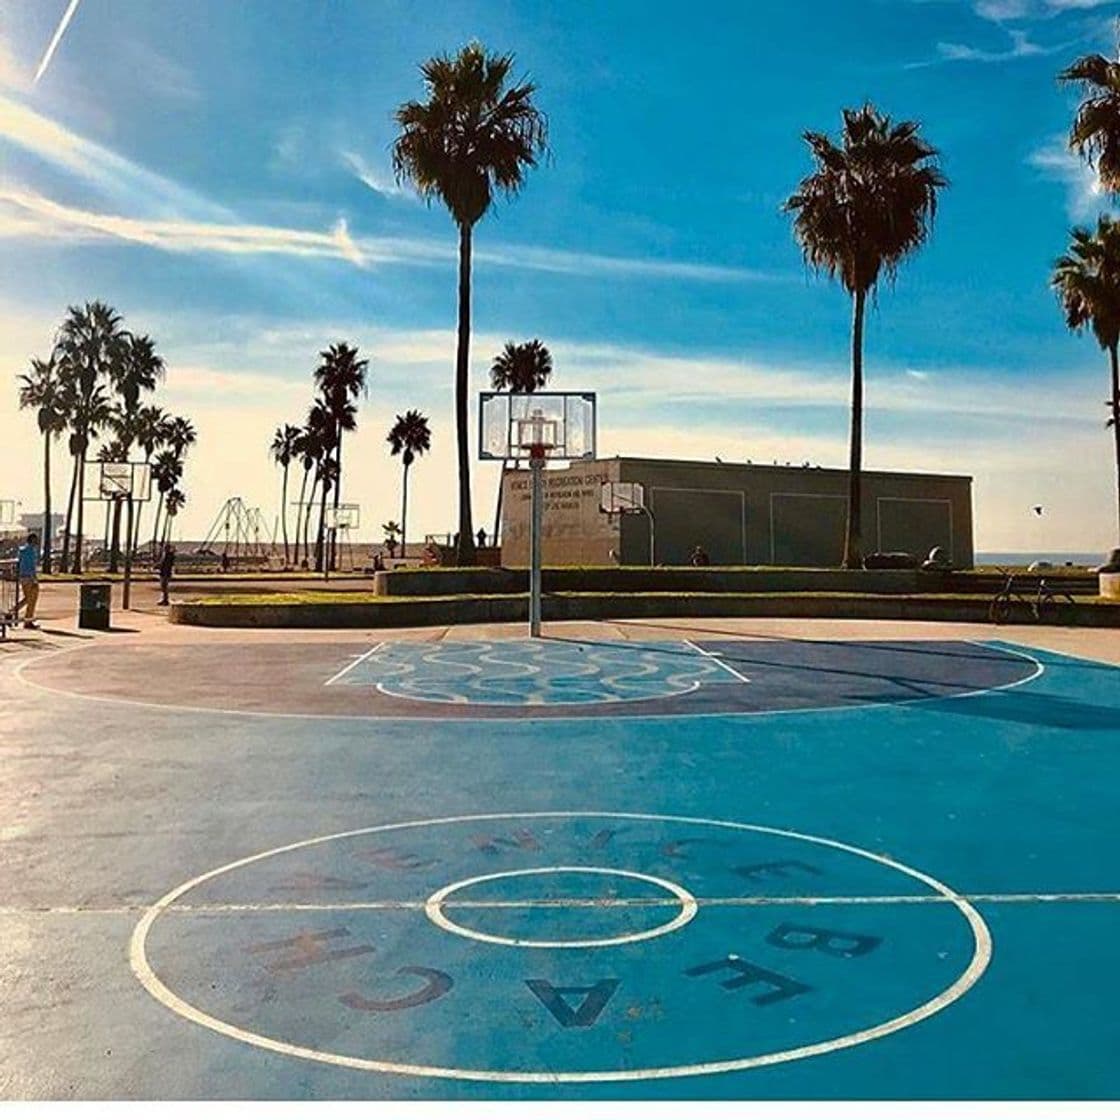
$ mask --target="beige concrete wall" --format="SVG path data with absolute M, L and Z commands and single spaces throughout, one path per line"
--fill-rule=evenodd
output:
M 542 528 L 542 556 L 544 565 L 607 565 L 612 563 L 610 551 L 619 549 L 619 517 L 611 522 L 599 509 L 602 482 L 618 480 L 618 460 L 602 460 L 575 464 L 566 469 L 546 469 L 543 474 L 544 506 Z M 527 567 L 529 559 L 531 472 L 526 468 L 508 472 L 504 481 L 501 543 L 502 565 L 508 567 Z

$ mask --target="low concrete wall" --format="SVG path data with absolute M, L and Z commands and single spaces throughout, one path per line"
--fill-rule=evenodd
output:
M 876 571 L 828 569 L 647 568 L 615 567 L 607 568 L 545 568 L 542 574 L 545 593 L 579 592 L 620 593 L 662 592 L 695 593 L 724 593 L 843 592 L 866 594 L 909 594 L 941 590 L 945 575 L 907 570 Z M 529 587 L 527 569 L 428 569 L 376 573 L 373 593 L 386 596 L 497 595 L 526 593 Z
M 1101 597 L 1109 600 L 1120 601 L 1120 572 L 1110 573 L 1101 572 L 1099 575 L 1099 591 Z
M 922 596 L 829 594 L 812 596 L 774 595 L 626 595 L 558 594 L 545 597 L 542 614 L 546 620 L 567 620 L 735 617 L 829 618 L 987 622 L 990 603 L 987 597 Z M 503 596 L 477 599 L 417 599 L 299 604 L 180 603 L 171 607 L 170 621 L 181 624 L 236 628 L 288 628 L 367 629 L 526 621 L 527 596 Z M 1066 624 L 1087 627 L 1120 627 L 1120 602 L 1094 602 L 1063 609 L 1061 620 Z M 1011 620 L 1028 624 L 1033 620 L 1025 610 Z

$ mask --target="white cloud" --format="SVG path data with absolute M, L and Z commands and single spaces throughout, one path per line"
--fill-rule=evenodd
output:
M 1065 184 L 1067 193 L 1067 213 L 1071 221 L 1080 222 L 1094 220 L 1099 213 L 1110 211 L 1109 197 L 1102 188 L 1095 170 L 1069 149 L 1065 135 L 1058 135 L 1050 138 L 1028 156 L 1027 163 L 1046 178 Z
M 947 62 L 966 62 L 997 63 L 1024 58 L 1049 55 L 1066 48 L 1067 44 L 1061 44 L 1045 48 L 1031 41 L 1028 32 L 1021 30 L 1010 30 L 1011 47 L 1002 51 L 992 51 L 954 42 L 938 42 L 937 49 L 941 59 Z
M 401 186 L 389 175 L 381 173 L 372 168 L 364 158 L 354 151 L 344 150 L 338 154 L 346 167 L 371 190 L 379 195 L 389 198 L 415 198 L 414 194 Z

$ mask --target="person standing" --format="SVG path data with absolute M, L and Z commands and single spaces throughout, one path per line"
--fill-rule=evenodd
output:
M 36 610 L 39 593 L 38 572 L 40 560 L 37 534 L 33 531 L 28 533 L 26 540 L 20 547 L 17 554 L 17 577 L 25 610 L 24 619 L 24 629 L 38 629 L 35 619 Z
M 169 586 L 174 572 L 175 552 L 173 547 L 169 543 L 164 549 L 159 566 L 159 579 L 161 594 L 159 605 L 165 606 L 169 605 Z

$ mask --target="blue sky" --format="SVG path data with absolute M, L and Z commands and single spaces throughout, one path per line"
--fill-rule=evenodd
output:
M 183 527 L 200 533 L 231 492 L 275 513 L 279 495 L 264 450 L 275 425 L 302 418 L 317 350 L 340 336 L 357 342 L 371 360 L 370 394 L 353 448 L 349 493 L 376 524 L 395 514 L 400 473 L 383 450 L 392 415 L 417 406 L 433 417 L 434 453 L 415 472 L 416 532 L 444 530 L 453 523 L 451 403 L 455 237 L 447 215 L 393 184 L 388 154 L 396 105 L 421 93 L 417 63 L 473 39 L 516 54 L 550 120 L 552 154 L 513 204 L 501 204 L 476 232 L 474 389 L 484 388 L 489 361 L 505 338 L 541 337 L 555 350 L 557 388 L 599 390 L 602 452 L 844 463 L 849 305 L 836 286 L 806 273 L 780 205 L 809 167 L 801 130 L 836 130 L 841 107 L 869 99 L 894 116 L 920 119 L 950 178 L 931 242 L 881 294 L 869 325 L 867 466 L 972 473 L 981 548 L 1104 549 L 1115 542 L 1113 479 L 1104 415 L 1107 366 L 1091 340 L 1069 338 L 1046 280 L 1072 222 L 1091 220 L 1106 202 L 1061 144 L 1074 100 L 1054 76 L 1077 53 L 1113 49 L 1119 4 L 1082 0 L 878 0 L 709 3 L 684 22 L 679 4 L 456 1 L 426 8 L 376 0 L 196 0 L 188 5 L 143 0 L 82 0 L 39 83 L 31 80 L 68 0 L 0 0 L 0 358 L 13 375 L 46 349 L 68 302 L 102 297 L 158 340 L 168 361 L 167 401 L 196 419 L 202 438 L 185 480 L 191 501 Z M 0 494 L 39 508 L 38 455 L 34 424 L 1 397 Z M 478 470 L 476 492 L 483 514 L 492 507 L 493 472 Z

